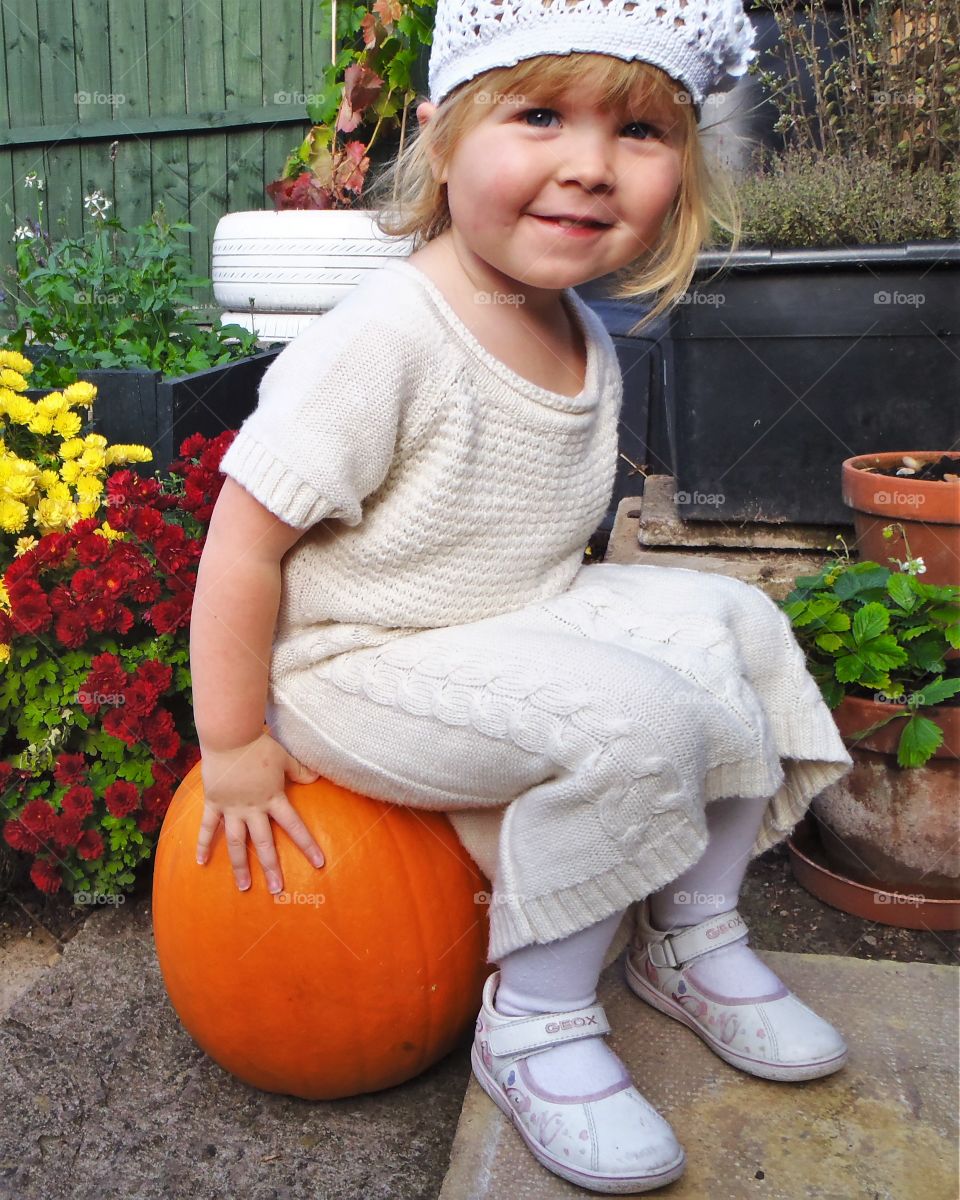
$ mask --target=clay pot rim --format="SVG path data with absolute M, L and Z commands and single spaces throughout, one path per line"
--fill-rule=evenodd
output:
M 916 525 L 930 524 L 956 526 L 960 509 L 960 481 L 917 480 L 910 476 L 880 476 L 862 468 L 869 466 L 891 466 L 907 455 L 926 461 L 955 453 L 950 451 L 913 451 L 906 450 L 854 456 L 843 460 L 841 468 L 841 491 L 843 503 L 852 510 L 859 537 L 863 536 L 857 524 L 858 514 Z M 885 488 L 900 495 L 896 498 L 877 499 L 877 493 Z M 913 495 L 918 499 L 916 505 L 905 502 L 901 497 Z
M 944 450 L 940 451 L 926 451 L 904 450 L 852 456 L 842 461 L 842 469 L 845 474 L 852 475 L 853 479 L 872 478 L 888 479 L 899 487 L 903 483 L 921 491 L 928 490 L 947 489 L 960 490 L 960 481 L 919 480 L 911 476 L 877 476 L 863 469 L 869 466 L 882 467 L 889 466 L 907 456 L 923 461 L 936 461 L 943 457 L 955 457 L 960 459 L 960 452 Z
M 873 724 L 882 715 L 909 713 L 909 708 L 904 705 L 896 705 L 846 693 L 834 714 L 834 719 L 848 748 L 870 751 L 896 757 L 896 751 L 885 748 L 878 740 L 887 736 L 899 739 L 900 726 L 891 723 L 868 737 L 854 741 L 848 740 L 848 736 L 840 727 L 845 721 L 837 719 L 840 708 L 844 708 L 851 719 L 854 711 L 860 711 L 864 716 L 856 718 L 856 728 L 865 728 Z M 934 705 L 918 708 L 917 712 L 937 724 L 943 731 L 944 741 L 934 753 L 933 758 L 957 760 L 960 754 L 949 749 L 951 745 L 960 747 L 960 705 Z

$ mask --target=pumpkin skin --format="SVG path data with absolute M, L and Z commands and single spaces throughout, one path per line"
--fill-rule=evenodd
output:
M 160 970 L 171 1002 L 187 1033 L 224 1069 L 255 1088 L 310 1099 L 335 1099 L 380 1090 L 409 1080 L 445 1056 L 473 1026 L 480 1006 L 483 982 L 493 967 L 485 962 L 488 939 L 487 905 L 475 897 L 490 886 L 457 837 L 445 813 L 405 807 L 362 796 L 321 777 L 308 785 L 285 780 L 286 794 L 324 852 L 325 866 L 315 869 L 280 825 L 270 819 L 283 880 L 283 892 L 269 894 L 260 861 L 247 837 L 251 887 L 242 893 L 236 886 L 221 823 L 204 866 L 197 865 L 195 853 L 203 807 L 201 764 L 199 760 L 181 783 L 165 815 L 155 857 L 152 896 L 153 931 Z

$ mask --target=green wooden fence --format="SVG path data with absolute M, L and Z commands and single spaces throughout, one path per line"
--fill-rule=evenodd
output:
M 323 64 L 330 62 L 330 0 L 1 0 L 0 14 L 3 48 L 0 65 L 0 213 L 0 288 L 9 287 L 8 267 L 15 262 L 13 234 L 17 226 L 36 216 L 37 190 L 24 187 L 24 178 L 34 171 L 44 182 L 43 197 L 51 231 L 78 235 L 92 216 L 84 210 L 83 198 L 98 188 L 113 202 L 110 211 L 128 227 L 145 222 L 161 199 L 170 220 L 185 219 L 197 227 L 190 244 L 195 272 L 209 276 L 211 240 L 219 217 L 231 210 L 273 208 L 264 184 L 277 177 L 288 153 L 309 127 L 303 96 L 313 90 Z M 196 303 L 212 303 L 212 291 L 195 293 Z M 0 316 L 9 326 L 13 314 L 7 300 Z

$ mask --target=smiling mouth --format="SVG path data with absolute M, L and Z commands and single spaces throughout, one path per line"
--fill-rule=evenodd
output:
M 561 228 L 572 228 L 589 229 L 598 231 L 610 228 L 609 224 L 591 220 L 573 220 L 568 218 L 543 216 L 538 214 L 529 214 L 536 219 Z

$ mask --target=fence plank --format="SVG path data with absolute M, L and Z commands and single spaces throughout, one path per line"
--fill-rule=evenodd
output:
M 77 90 L 81 99 L 78 108 L 79 129 L 95 127 L 114 111 L 115 107 L 95 98 L 111 96 L 113 89 L 110 61 L 111 30 L 109 0 L 86 0 L 74 7 L 73 20 L 75 48 Z M 117 191 L 116 168 L 108 142 L 78 142 L 77 149 L 79 154 L 83 197 L 99 190 L 115 204 Z M 85 227 L 89 228 L 90 215 L 81 209 Z M 48 127 L 48 137 L 56 138 L 59 130 Z M 118 214 L 115 208 L 107 214 L 111 216 Z
M 37 0 L 37 32 L 38 84 L 45 123 L 76 119 L 78 108 L 73 23 L 62 18 L 62 0 Z M 78 147 L 53 143 L 46 147 L 44 173 L 47 183 L 45 190 L 51 229 L 77 237 L 82 229 L 82 203 L 83 193 Z
M 148 115 L 148 94 L 147 63 L 150 50 L 147 40 L 144 5 L 130 0 L 109 0 L 111 93 L 124 99 L 114 107 L 114 118 L 122 131 L 129 122 Z M 147 221 L 151 212 L 151 168 L 149 143 L 138 138 L 124 138 L 117 149 L 114 182 L 116 214 L 128 229 Z
M 186 87 L 183 9 L 183 0 L 149 0 L 146 9 L 146 34 L 149 51 L 149 111 L 152 119 L 186 113 Z M 153 208 L 162 200 L 167 217 L 172 221 L 189 219 L 190 199 L 187 137 L 183 135 L 151 137 Z

